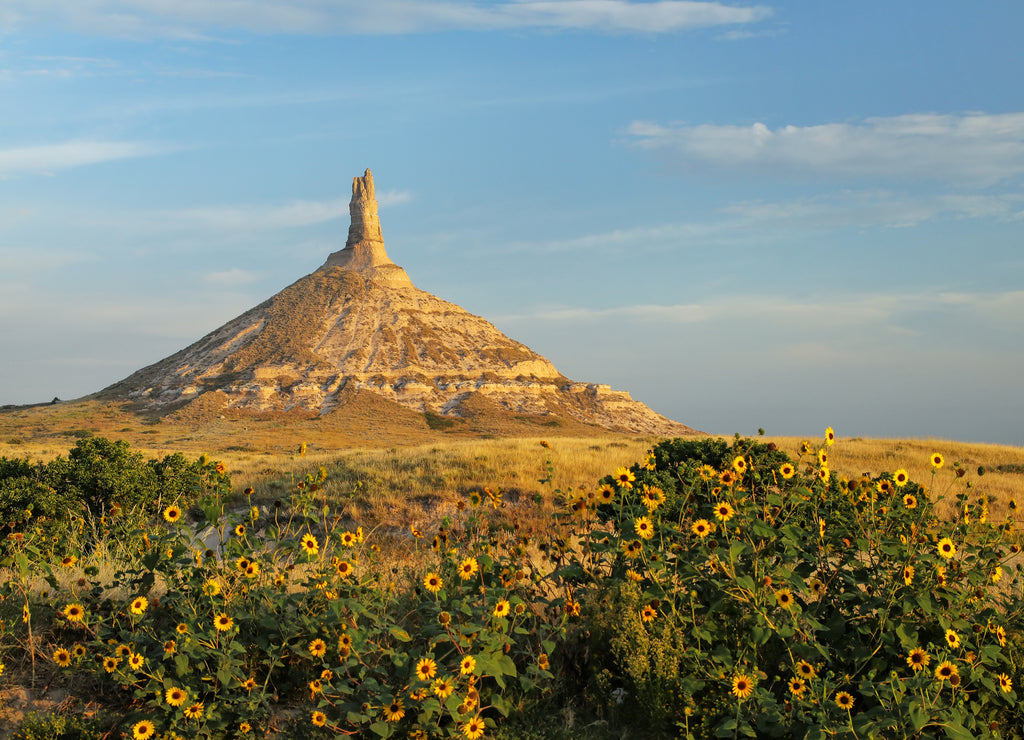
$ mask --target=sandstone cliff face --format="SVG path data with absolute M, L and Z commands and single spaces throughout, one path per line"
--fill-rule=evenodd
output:
M 468 399 L 483 397 L 511 413 L 562 416 L 612 429 L 655 434 L 682 434 L 693 430 L 659 415 L 624 392 L 593 384 L 575 383 L 562 376 L 548 360 L 508 337 L 487 321 L 413 286 L 403 269 L 391 262 L 384 248 L 370 170 L 353 180 L 352 223 L 345 248 L 330 255 L 322 267 L 181 351 L 100 392 L 102 396 L 127 398 L 154 410 L 173 409 L 204 396 L 228 408 L 259 412 L 300 409 L 322 414 L 328 413 L 354 391 L 367 390 L 414 410 L 457 416 Z

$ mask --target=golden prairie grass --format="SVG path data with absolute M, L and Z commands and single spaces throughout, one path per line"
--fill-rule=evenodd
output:
M 834 445 L 827 447 L 830 468 L 836 473 L 852 479 L 867 473 L 873 475 L 903 469 L 907 471 L 911 479 L 925 486 L 933 500 L 939 503 L 939 516 L 951 516 L 953 499 L 949 494 L 954 490 L 958 493 L 969 482 L 975 494 L 988 496 L 992 518 L 1003 518 L 1010 500 L 1024 506 L 1024 448 L 1004 445 L 969 443 L 933 439 L 919 440 L 855 438 L 837 438 Z M 804 440 L 811 442 L 815 450 L 825 446 L 822 439 L 787 437 L 767 438 L 796 458 Z M 934 467 L 930 458 L 935 452 L 943 456 L 943 470 L 935 472 L 935 480 L 943 482 L 932 485 Z M 961 482 L 947 474 L 958 465 L 966 472 Z M 985 469 L 984 476 L 978 474 L 979 466 Z

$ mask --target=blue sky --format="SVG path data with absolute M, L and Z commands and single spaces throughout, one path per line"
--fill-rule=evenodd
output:
M 1024 444 L 1024 50 L 1024 6 L 1015 0 L 845 3 L 598 0 L 2 0 L 0 9 L 0 403 L 24 403 L 87 395 L 173 352 L 314 270 L 346 240 L 351 177 L 374 171 L 388 253 L 420 287 L 484 317 L 542 354 L 572 379 L 612 384 L 674 419 L 711 432 L 816 435 L 831 424 L 840 436 L 931 437 Z

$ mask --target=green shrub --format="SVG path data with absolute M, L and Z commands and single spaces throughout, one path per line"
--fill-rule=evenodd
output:
M 306 737 L 468 737 L 489 730 L 552 677 L 546 661 L 561 621 L 549 624 L 542 581 L 518 535 L 492 527 L 483 508 L 468 507 L 436 533 L 432 546 L 416 531 L 414 561 L 401 567 L 382 560 L 381 547 L 318 496 L 320 476 L 306 478 L 288 506 L 263 511 L 253 506 L 238 514 L 226 513 L 223 499 L 212 495 L 199 502 L 207 522 L 217 530 L 220 542 L 213 550 L 200 549 L 179 505 L 165 507 L 160 525 L 146 527 L 141 552 L 122 563 L 112 577 L 119 590 L 105 589 L 88 567 L 72 593 L 60 592 L 32 610 L 30 624 L 54 622 L 43 657 L 53 668 L 103 683 L 129 711 L 126 721 L 135 736 L 253 738 L 284 705 L 297 723 L 290 735 Z M 27 564 L 51 580 L 57 564 Z M 35 556 L 27 545 L 17 554 Z
M 6 525 L 8 532 L 25 532 L 53 540 L 62 539 L 79 530 L 88 516 L 105 521 L 115 515 L 148 518 L 168 503 L 174 502 L 187 507 L 204 495 L 214 492 L 227 493 L 230 489 L 230 479 L 221 465 L 204 457 L 190 463 L 179 453 L 158 459 L 145 460 L 142 454 L 131 450 L 128 443 L 99 437 L 81 438 L 66 457 L 59 456 L 50 462 L 33 464 L 26 460 L 0 458 L 0 528 Z
M 107 736 L 106 724 L 100 717 L 86 717 L 82 715 L 60 712 L 50 713 L 30 712 L 23 718 L 9 740 L 99 740 Z
M 576 639 L 587 644 L 589 689 L 624 714 L 624 719 L 657 735 L 678 732 L 681 737 L 991 737 L 1020 737 L 1024 721 L 1013 687 L 1020 684 L 1020 652 L 1008 638 L 1021 628 L 1024 611 L 1013 522 L 988 523 L 988 501 L 964 486 L 955 496 L 959 515 L 954 522 L 937 518 L 929 493 L 901 471 L 848 482 L 829 472 L 827 443 L 819 451 L 807 446 L 796 461 L 770 446 L 739 439 L 730 445 L 720 441 L 670 442 L 657 446 L 643 464 L 618 469 L 596 493 L 571 495 L 562 518 L 578 545 L 564 551 L 562 572 L 584 617 Z M 930 489 L 944 478 L 939 456 Z

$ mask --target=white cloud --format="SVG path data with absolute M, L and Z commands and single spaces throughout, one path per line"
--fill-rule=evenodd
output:
M 197 229 L 211 231 L 260 231 L 301 227 L 333 220 L 349 214 L 348 197 L 321 201 L 296 201 L 283 205 L 245 205 L 208 207 L 155 212 L 146 215 L 145 219 L 166 228 L 182 230 Z
M 906 334 L 900 322 L 922 315 L 947 314 L 952 311 L 986 326 L 1000 326 L 1009 331 L 1024 331 L 1024 291 L 1009 291 L 989 293 L 958 293 L 937 291 L 899 294 L 833 294 L 799 300 L 773 295 L 728 296 L 700 303 L 667 305 L 641 304 L 604 308 L 558 306 L 542 307 L 528 313 L 496 317 L 497 321 L 526 323 L 538 321 L 564 324 L 618 321 L 661 324 L 689 324 L 719 322 L 739 322 L 750 326 L 770 324 L 784 330 L 797 327 L 800 335 L 818 328 L 832 331 L 840 327 L 867 327 L 891 334 Z
M 971 112 L 961 115 L 922 113 L 883 118 L 869 118 L 859 123 L 829 123 L 811 126 L 786 126 L 772 130 L 760 121 L 750 126 L 722 125 L 666 125 L 635 120 L 627 129 L 637 147 L 672 154 L 684 165 L 760 171 L 776 174 L 822 175 L 954 181 L 983 186 L 1024 174 L 1024 113 L 988 114 Z
M 550 29 L 576 29 L 606 32 L 633 32 L 662 33 L 701 27 L 754 23 L 771 15 L 771 9 L 761 5 L 738 6 L 688 0 L 658 0 L 650 3 L 631 0 L 509 0 L 483 3 L 467 0 L 335 0 L 326 3 L 319 0 L 39 0 L 7 0 L 0 14 L 0 30 L 35 25 L 57 25 L 98 34 L 134 37 L 206 38 L 208 34 L 240 30 L 263 33 L 338 34 L 381 34 L 414 33 L 445 30 Z
M 0 178 L 12 175 L 25 174 L 51 174 L 60 170 L 112 161 L 155 155 L 169 151 L 169 147 L 146 142 L 114 141 L 92 141 L 80 140 L 53 144 L 5 149 L 0 149 Z

